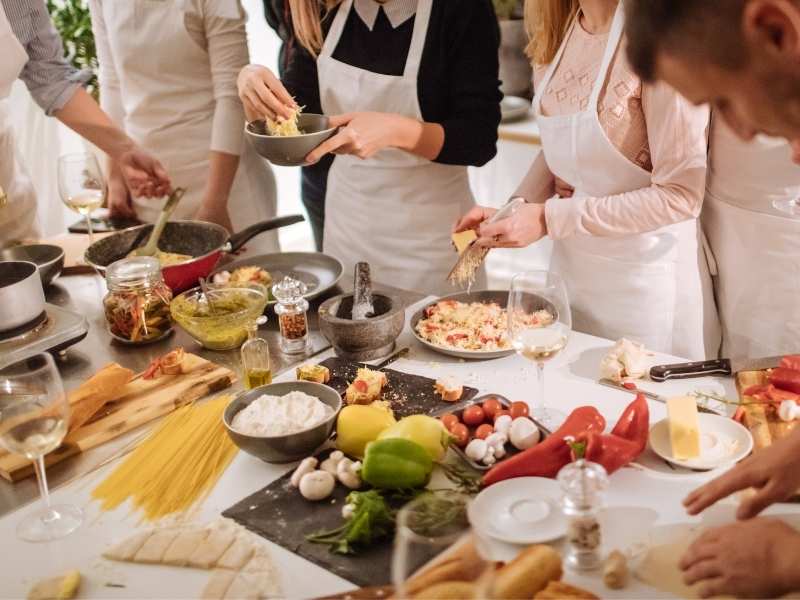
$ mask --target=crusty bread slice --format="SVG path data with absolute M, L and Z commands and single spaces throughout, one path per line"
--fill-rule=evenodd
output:
M 73 391 L 68 394 L 71 412 L 69 431 L 74 431 L 86 423 L 106 404 L 124 393 L 122 389 L 134 376 L 133 371 L 122 367 L 116 363 L 111 363 L 103 368 Z

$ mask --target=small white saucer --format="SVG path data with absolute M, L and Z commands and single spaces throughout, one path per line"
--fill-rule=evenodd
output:
M 492 485 L 480 493 L 468 507 L 469 521 L 479 534 L 487 535 L 501 541 L 516 544 L 531 544 L 548 542 L 559 538 L 566 534 L 566 522 L 561 509 L 561 501 L 562 493 L 557 482 L 551 479 L 536 477 L 522 477 L 508 480 Z
M 728 417 L 704 413 L 698 413 L 701 442 L 701 455 L 697 458 L 682 460 L 673 457 L 669 432 L 669 426 L 667 418 L 658 422 L 650 428 L 649 440 L 650 446 L 655 453 L 668 462 L 681 467 L 697 470 L 709 470 L 736 463 L 744 458 L 751 452 L 753 445 L 753 439 L 749 431 L 745 427 Z

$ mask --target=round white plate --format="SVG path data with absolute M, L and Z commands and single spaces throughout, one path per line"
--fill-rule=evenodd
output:
M 745 427 L 728 417 L 704 413 L 698 413 L 701 442 L 701 455 L 696 458 L 685 460 L 680 460 L 673 457 L 669 432 L 669 426 L 667 418 L 658 422 L 650 428 L 649 442 L 652 450 L 662 458 L 675 465 L 686 468 L 697 470 L 709 470 L 735 463 L 743 459 L 752 451 L 753 441 L 751 434 Z
M 561 508 L 562 493 L 557 482 L 551 479 L 536 477 L 522 477 L 508 480 L 492 485 L 480 493 L 469 506 L 468 511 L 469 520 L 479 535 L 483 534 L 504 542 L 515 544 L 531 544 L 549 542 L 565 535 L 567 527 Z

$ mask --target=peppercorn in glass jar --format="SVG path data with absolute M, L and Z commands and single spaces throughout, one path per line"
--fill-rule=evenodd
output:
M 165 283 L 162 276 L 159 261 L 151 256 L 122 259 L 113 263 L 106 269 L 106 279 L 108 292 L 103 301 L 108 330 L 115 339 L 128 344 L 142 344 L 157 341 L 170 334 L 172 330 L 172 323 L 170 313 L 171 290 Z
M 309 342 L 307 312 L 309 304 L 303 295 L 307 292 L 307 286 L 302 282 L 287 276 L 283 280 L 272 287 L 272 292 L 277 302 L 275 310 L 278 317 L 281 336 L 280 341 L 281 350 L 287 354 L 301 354 L 307 351 Z
M 601 553 L 602 536 L 598 515 L 604 504 L 604 493 L 608 486 L 608 476 L 602 465 L 581 459 L 563 467 L 559 472 L 557 478 L 564 494 L 563 503 L 563 511 L 567 520 L 567 544 L 566 565 L 577 570 L 591 570 L 600 566 L 602 558 Z

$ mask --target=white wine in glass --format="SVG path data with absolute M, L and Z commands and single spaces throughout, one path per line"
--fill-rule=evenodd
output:
M 532 271 L 516 274 L 512 279 L 507 308 L 509 340 L 517 353 L 536 363 L 538 372 L 539 392 L 533 403 L 532 416 L 551 431 L 555 430 L 564 420 L 566 414 L 547 406 L 545 400 L 544 369 L 545 363 L 561 352 L 567 345 L 572 328 L 571 315 L 566 288 L 562 279 L 556 274 L 546 271 Z
M 64 204 L 71 209 L 85 217 L 91 245 L 94 240 L 91 214 L 105 203 L 107 189 L 105 180 L 96 157 L 92 154 L 85 153 L 63 155 L 58 160 L 58 173 L 59 193 Z
M 22 540 L 36 542 L 55 540 L 67 535 L 79 527 L 83 518 L 81 509 L 71 505 L 51 505 L 46 478 L 44 456 L 58 447 L 67 433 L 69 420 L 69 405 L 59 374 L 52 357 L 43 353 L 0 369 L 0 446 L 12 453 L 22 455 L 33 461 L 44 506 L 21 521 L 17 527 L 17 535 Z

